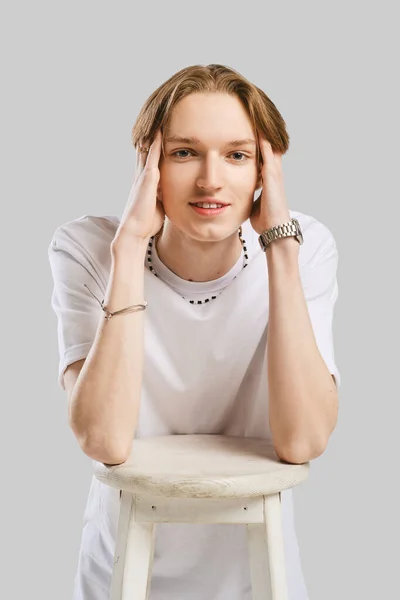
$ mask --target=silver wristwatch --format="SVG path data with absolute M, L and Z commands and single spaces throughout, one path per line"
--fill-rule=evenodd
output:
M 303 236 L 301 230 L 300 225 L 297 219 L 293 218 L 287 222 L 280 225 L 275 226 L 263 232 L 259 237 L 259 242 L 261 247 L 264 252 L 268 246 L 273 240 L 281 238 L 290 236 L 294 236 L 301 246 L 303 242 Z

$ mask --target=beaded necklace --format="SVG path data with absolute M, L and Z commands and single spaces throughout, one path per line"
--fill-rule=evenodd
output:
M 153 253 L 153 249 L 158 239 L 160 232 L 159 233 L 151 237 L 149 241 L 147 252 L 147 259 L 148 269 L 157 277 L 159 277 L 154 268 L 152 264 Z M 242 226 L 240 226 L 238 233 L 240 240 L 242 244 L 244 255 L 244 259 L 243 270 L 248 264 L 248 256 L 247 252 L 246 241 L 242 237 Z M 203 300 L 188 300 L 192 304 L 204 304 L 216 299 L 222 292 L 217 295 Z M 183 300 L 187 297 L 182 296 Z M 234 279 L 237 277 L 235 275 Z

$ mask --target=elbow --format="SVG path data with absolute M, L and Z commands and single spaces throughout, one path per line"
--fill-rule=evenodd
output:
M 132 444 L 132 440 L 123 445 L 121 442 L 121 436 L 119 431 L 117 435 L 103 427 L 91 426 L 81 421 L 70 409 L 69 414 L 69 426 L 78 442 L 79 446 L 83 453 L 93 460 L 108 465 L 114 465 L 123 464 L 129 458 Z
M 104 464 L 107 466 L 114 466 L 122 464 L 126 462 L 130 455 L 130 453 L 120 448 L 113 447 L 109 447 L 103 443 L 92 440 L 78 441 L 83 452 L 91 459 Z
M 105 438 L 104 434 L 97 434 L 87 431 L 79 432 L 71 423 L 71 428 L 83 453 L 93 460 L 97 461 L 109 466 L 123 464 L 130 457 L 130 448 L 124 447 L 116 443 L 110 443 L 110 441 Z
M 314 459 L 317 458 L 323 454 L 327 446 L 327 442 L 318 442 L 320 443 L 308 444 L 305 443 L 301 444 L 293 444 L 280 447 L 275 446 L 275 452 L 281 461 L 292 464 L 303 464 L 309 462 Z

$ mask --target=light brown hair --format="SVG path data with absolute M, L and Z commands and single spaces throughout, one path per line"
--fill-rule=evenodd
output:
M 273 151 L 285 154 L 289 147 L 289 136 L 287 132 L 285 122 L 275 105 L 263 91 L 235 70 L 227 66 L 216 64 L 204 65 L 194 65 L 181 69 L 162 84 L 148 97 L 140 111 L 132 130 L 132 141 L 135 148 L 140 145 L 151 144 L 159 127 L 164 132 L 169 123 L 173 108 L 181 99 L 192 93 L 211 92 L 223 92 L 236 95 L 246 110 L 255 131 L 259 133 L 269 141 Z

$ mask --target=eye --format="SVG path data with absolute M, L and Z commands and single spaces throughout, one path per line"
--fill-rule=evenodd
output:
M 244 160 L 244 159 L 248 158 L 246 155 L 240 152 L 235 152 L 231 155 L 239 155 L 243 157 L 241 160 L 235 161 L 238 162 L 243 162 Z
M 179 150 L 172 153 L 172 156 L 176 156 L 178 158 L 187 158 L 187 156 L 183 156 L 181 155 L 179 156 L 180 153 L 185 153 L 192 154 L 192 152 L 188 150 Z M 247 158 L 248 158 L 244 153 L 240 152 L 235 152 L 231 154 L 231 157 L 235 155 L 241 157 L 237 160 L 235 159 L 236 162 L 242 162 Z
M 190 155 L 190 151 L 186 150 L 179 150 L 174 152 L 173 151 L 172 156 L 175 156 L 180 153 L 185 152 L 189 153 Z M 176 156 L 179 158 L 187 158 L 187 156 Z

